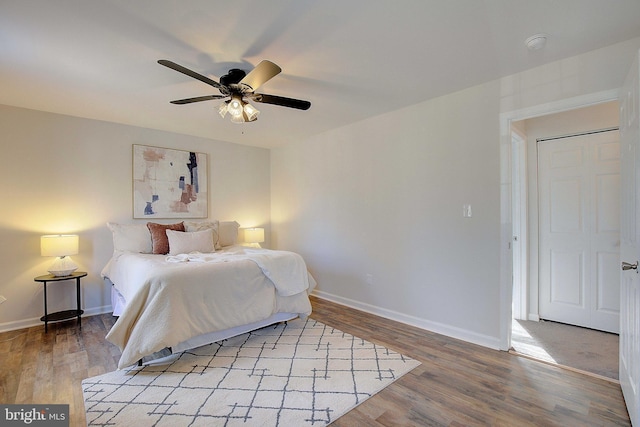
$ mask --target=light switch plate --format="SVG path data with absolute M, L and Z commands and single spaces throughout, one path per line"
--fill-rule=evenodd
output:
M 470 204 L 467 204 L 463 205 L 463 217 L 467 218 L 471 218 L 472 216 L 472 208 Z

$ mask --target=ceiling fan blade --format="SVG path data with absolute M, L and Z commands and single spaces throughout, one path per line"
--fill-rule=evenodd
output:
M 311 103 L 307 101 L 272 95 L 262 94 L 256 94 L 251 97 L 254 101 L 264 103 L 282 106 L 292 108 L 303 110 L 310 109 Z
M 170 103 L 179 105 L 192 103 L 196 102 L 205 101 L 224 98 L 228 96 L 225 95 L 206 95 L 208 96 L 203 96 L 191 98 L 182 99 L 178 100 L 170 101 Z
M 281 72 L 281 68 L 272 62 L 267 60 L 263 60 L 238 83 L 240 84 L 249 86 L 251 91 L 254 91 L 263 84 Z
M 227 88 L 219 83 L 205 76 L 191 70 L 173 62 L 168 60 L 158 60 L 158 63 L 162 65 L 184 74 L 188 76 L 201 81 L 212 86 L 224 91 L 227 91 Z

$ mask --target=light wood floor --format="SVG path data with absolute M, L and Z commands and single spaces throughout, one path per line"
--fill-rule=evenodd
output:
M 388 347 L 421 361 L 421 365 L 336 421 L 335 426 L 550 426 L 617 426 L 630 424 L 619 386 L 613 383 L 506 353 L 485 348 L 421 330 L 316 298 L 312 298 L 315 319 L 348 333 Z M 82 331 L 78 330 L 74 320 L 49 325 L 49 333 L 45 335 L 43 326 L 0 334 L 0 403 L 70 403 L 71 426 L 85 425 L 81 384 L 82 379 L 115 370 L 120 351 L 103 339 L 114 321 L 111 315 L 105 315 L 83 318 Z

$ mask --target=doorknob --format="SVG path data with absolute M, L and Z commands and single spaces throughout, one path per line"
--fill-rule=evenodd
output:
M 634 269 L 632 270 L 637 270 L 638 266 L 638 262 L 631 264 L 626 262 L 622 262 L 622 270 L 624 271 Z

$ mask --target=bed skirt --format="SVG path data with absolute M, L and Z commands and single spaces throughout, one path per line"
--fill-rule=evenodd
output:
M 174 360 L 176 355 L 184 351 L 233 337 L 274 324 L 291 320 L 300 316 L 294 313 L 281 313 L 276 313 L 265 319 L 260 321 L 223 330 L 204 334 L 197 336 L 191 338 L 178 344 L 170 349 L 166 349 L 142 359 L 142 364 L 161 364 L 170 363 Z M 111 287 L 111 299 L 113 311 L 113 316 L 119 316 L 122 312 L 126 304 L 126 300 L 117 290 L 111 281 L 105 277 L 105 283 Z

